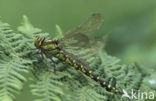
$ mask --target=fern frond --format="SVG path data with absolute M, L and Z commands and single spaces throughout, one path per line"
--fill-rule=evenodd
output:
M 74 101 L 103 101 L 107 100 L 107 97 L 97 93 L 93 88 L 94 87 L 88 86 L 84 86 L 86 87 L 82 87 L 82 88 L 77 90 L 75 93 L 76 94 L 74 98 L 73 97 Z
M 37 99 L 34 100 L 36 101 L 40 100 L 43 101 L 62 101 L 62 96 L 65 96 L 64 91 L 66 87 L 67 86 L 63 84 L 62 80 L 66 78 L 71 77 L 67 72 L 61 72 L 57 71 L 56 75 L 53 70 L 48 64 L 49 63 L 39 63 L 41 64 L 36 64 L 34 68 L 33 73 L 35 75 L 35 79 L 33 80 L 34 84 L 31 85 L 32 90 L 31 90 L 34 96 L 35 94 L 37 98 Z
M 62 38 L 63 38 L 63 34 L 61 29 L 59 25 L 56 25 L 56 32 L 53 37 L 55 38 L 53 39 L 57 39 L 55 40 Z
M 45 73 L 41 75 L 40 74 L 40 79 L 36 81 L 36 83 L 30 86 L 34 89 L 32 89 L 32 93 L 40 98 L 41 101 L 61 101 L 61 100 L 60 96 L 64 94 L 60 86 L 64 85 L 59 81 L 54 79 L 57 75 L 56 75 L 51 72 L 47 73 L 49 72 L 47 72 Z M 35 100 L 40 100 L 38 99 L 37 99 Z
M 0 54 L 1 59 L 0 62 L 0 100 L 3 101 L 11 101 L 15 98 L 15 94 L 18 94 L 21 89 L 22 89 L 23 85 L 23 83 L 27 80 L 23 75 L 23 73 L 28 73 L 29 64 L 31 64 L 31 60 L 30 60 L 23 58 L 25 54 L 22 54 L 23 50 L 24 50 L 26 45 L 26 41 L 23 40 L 23 36 L 21 34 L 17 33 L 15 33 L 10 29 L 8 24 L 6 23 L 2 23 L 1 21 L 0 26 L 1 43 L 0 45 L 3 52 L 3 53 Z
M 21 25 L 22 26 L 19 26 L 17 30 L 23 33 L 28 37 L 29 37 L 33 38 L 36 33 L 40 33 L 42 30 L 38 28 L 35 28 L 28 19 L 27 16 L 24 15 L 23 18 Z

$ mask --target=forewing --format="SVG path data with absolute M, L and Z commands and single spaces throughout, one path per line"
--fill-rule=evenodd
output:
M 100 14 L 93 14 L 89 17 L 82 23 L 77 27 L 65 33 L 65 37 L 68 36 L 79 33 L 82 33 L 86 35 L 92 34 L 96 32 L 100 27 L 102 24 L 104 20 L 102 15 Z
M 60 43 L 65 51 L 66 51 L 73 54 L 78 57 L 81 58 L 85 59 L 87 62 L 87 57 L 89 57 L 95 55 L 103 46 L 100 41 L 94 40 L 95 39 L 90 40 L 89 37 L 90 36 L 91 36 L 99 29 L 102 24 L 103 20 L 103 16 L 100 14 L 92 14 L 91 16 L 87 18 L 84 22 L 77 27 L 69 31 L 64 34 L 64 38 L 60 40 Z M 86 60 L 85 58 L 86 56 Z
M 104 20 L 103 21 L 103 16 L 100 14 L 93 14 L 89 17 L 82 23 L 77 27 L 71 30 L 67 31 L 64 35 L 64 36 L 61 40 L 61 42 L 65 44 L 65 43 L 67 44 L 70 40 L 70 42 L 73 41 L 72 44 L 73 42 L 75 46 L 75 43 L 74 42 L 78 43 L 78 42 L 82 44 L 76 44 L 79 45 L 82 47 L 81 45 L 83 44 L 83 46 L 88 45 L 89 39 L 88 37 L 93 35 L 100 27 L 102 24 Z M 70 45 L 72 45 L 71 43 Z

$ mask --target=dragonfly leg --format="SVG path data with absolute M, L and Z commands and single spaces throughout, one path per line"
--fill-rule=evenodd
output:
M 36 56 L 40 54 L 41 54 L 41 58 L 39 59 L 38 59 L 37 63 L 41 63 L 44 59 L 44 56 L 42 52 L 38 51 L 36 52 L 31 54 L 31 56 Z
M 41 59 L 38 60 L 39 63 L 43 61 L 44 59 L 43 53 L 41 51 L 40 55 L 41 53 Z
M 56 59 L 57 58 L 52 57 L 54 58 L 51 58 L 51 61 L 53 62 L 54 70 L 55 75 L 56 73 L 56 64 L 58 63 Z

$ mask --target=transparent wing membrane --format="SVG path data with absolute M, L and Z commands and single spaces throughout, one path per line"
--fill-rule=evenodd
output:
M 100 14 L 91 14 L 93 15 L 89 17 L 82 23 L 77 27 L 65 33 L 66 36 L 79 33 L 82 33 L 86 35 L 88 34 L 92 34 L 96 32 L 101 26 L 104 20 L 102 15 Z
M 92 15 L 85 20 L 85 21 L 75 28 L 69 31 L 68 31 L 64 34 L 64 38 L 60 40 L 60 43 L 63 48 L 66 52 L 74 54 L 75 56 L 81 59 L 89 64 L 91 61 L 92 63 L 94 62 L 93 59 L 90 59 L 88 58 L 96 55 L 98 51 L 102 49 L 104 45 L 104 41 L 100 39 L 100 41 L 96 39 L 90 39 L 89 36 L 90 36 L 96 32 L 101 26 L 104 20 L 103 21 L 103 16 L 100 14 L 92 14 Z

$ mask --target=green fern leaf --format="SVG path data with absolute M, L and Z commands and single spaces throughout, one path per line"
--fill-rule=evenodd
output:
M 32 93 L 40 98 L 41 101 L 61 101 L 61 100 L 60 96 L 64 94 L 61 88 L 62 84 L 63 85 L 60 81 L 52 79 L 56 77 L 58 75 L 56 75 L 51 72 L 47 73 L 49 72 L 44 72 L 46 73 L 40 74 L 40 76 L 39 80 L 37 80 L 35 84 L 31 85 L 32 89 Z M 40 99 L 36 99 L 35 101 L 37 100 L 37 101 Z
M 27 36 L 31 37 L 32 38 L 34 34 L 35 36 L 35 34 L 40 32 L 43 30 L 33 27 L 33 26 L 28 19 L 27 16 L 24 15 L 23 17 L 22 26 L 20 26 L 18 27 L 18 31 L 22 32 L 23 33 Z
M 10 29 L 8 24 L 0 22 L 0 37 L 1 42 L 0 44 L 1 48 L 1 52 L 0 57 L 1 57 L 0 64 L 0 100 L 3 101 L 11 101 L 15 98 L 15 94 L 18 94 L 19 92 L 23 87 L 23 81 L 24 83 L 27 79 L 23 76 L 23 73 L 28 73 L 29 64 L 31 64 L 31 61 L 27 59 L 23 58 L 26 55 L 21 53 L 24 51 L 26 43 L 23 39 L 23 37 L 21 34 L 17 33 L 15 33 Z M 2 52 L 3 50 L 3 54 Z

